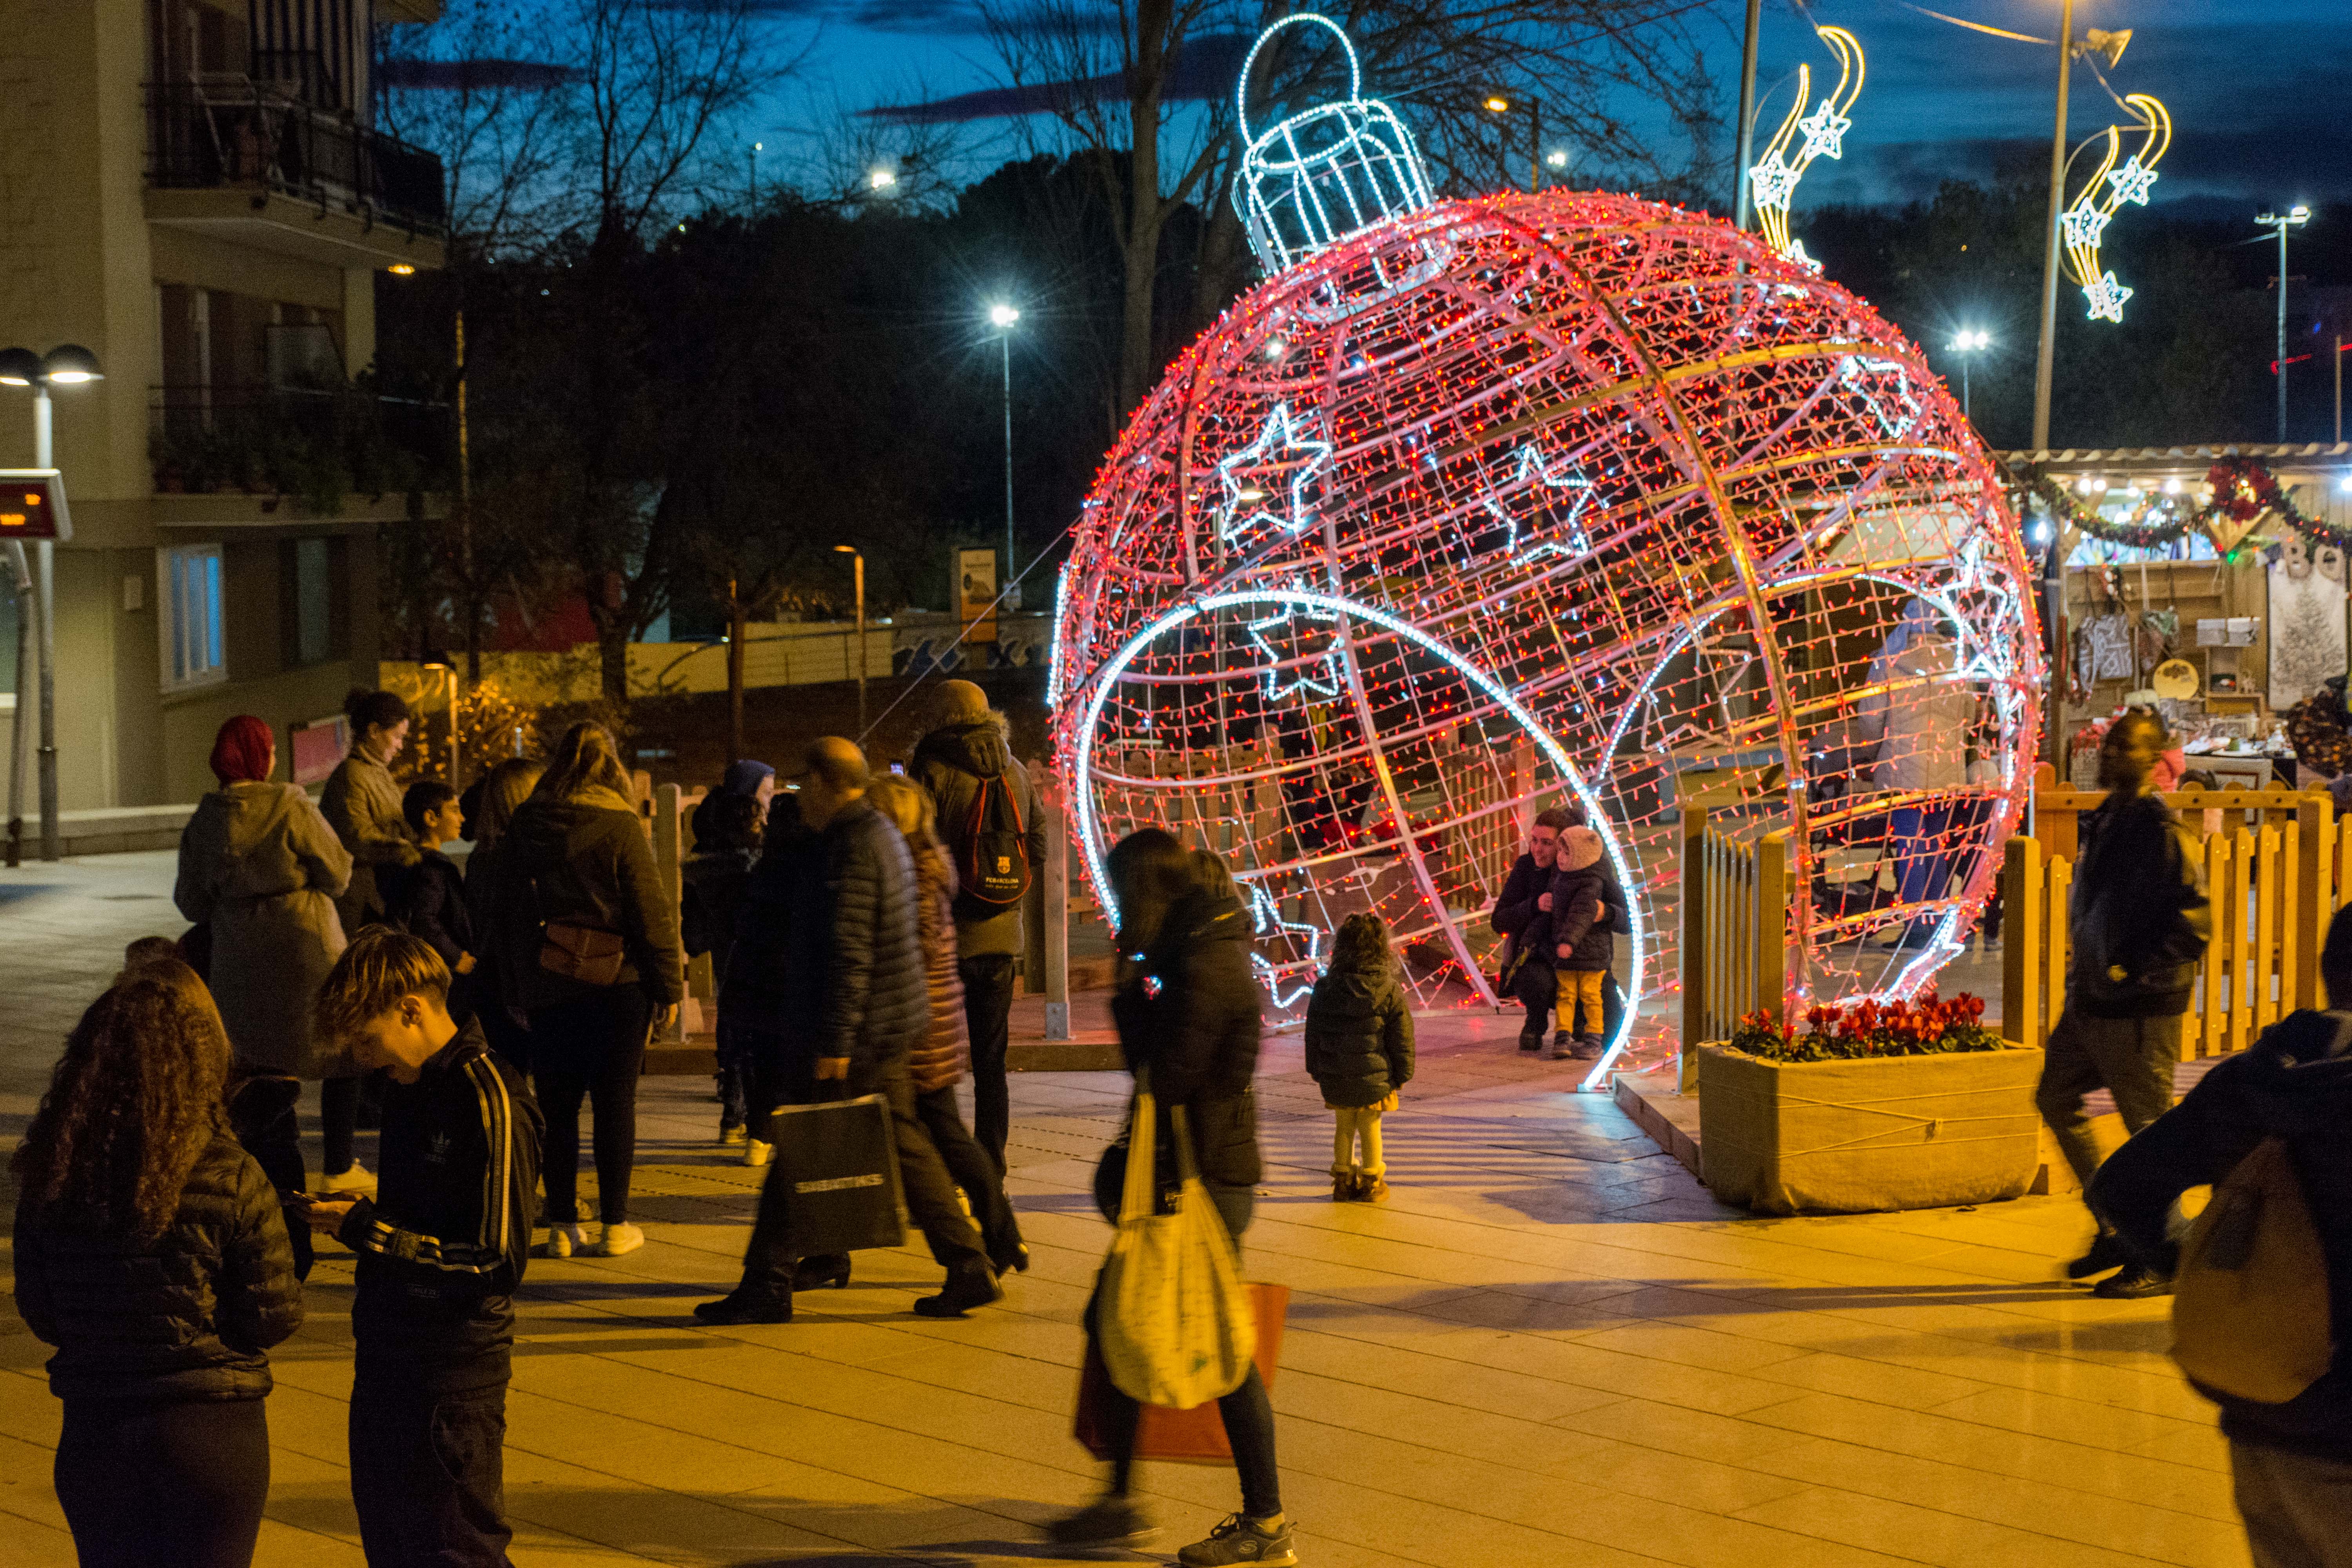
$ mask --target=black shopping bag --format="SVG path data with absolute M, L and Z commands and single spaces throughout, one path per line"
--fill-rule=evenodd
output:
M 767 1138 L 772 1144 L 771 1184 L 782 1183 L 793 1251 L 803 1257 L 901 1246 L 905 1236 L 900 1217 L 901 1184 L 890 1109 L 885 1097 L 877 1094 L 844 1100 L 780 1107 L 772 1112 Z

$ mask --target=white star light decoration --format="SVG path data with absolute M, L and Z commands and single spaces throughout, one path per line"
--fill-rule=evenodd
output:
M 1217 471 L 1228 495 L 1219 537 L 1227 545 L 1241 545 L 1243 536 L 1265 528 L 1292 538 L 1303 532 L 1316 521 L 1309 491 L 1317 477 L 1330 465 L 1334 449 L 1330 442 L 1315 437 L 1311 418 L 1295 416 L 1287 403 L 1276 405 L 1255 441 L 1218 461 Z M 1262 504 L 1273 500 L 1273 487 L 1244 482 L 1240 469 L 1287 469 L 1287 516 Z
M 2126 202 L 2144 206 L 2147 205 L 2149 189 L 2158 176 L 2154 169 L 2143 165 L 2139 157 L 2135 154 L 2119 168 L 2109 172 L 2105 178 L 2113 188 L 2113 199 L 2119 203 Z
M 2119 324 L 2122 319 L 2122 307 L 2136 290 L 2121 286 L 2112 271 L 2105 271 L 2084 288 L 2088 303 L 2087 315 L 2092 320 L 2104 319 Z
M 1539 452 L 1531 444 L 1518 447 L 1510 484 L 1515 489 L 1528 486 L 1530 480 L 1549 489 L 1578 491 L 1559 531 L 1565 538 L 1521 542 L 1519 522 L 1489 494 L 1479 504 L 1509 531 L 1506 545 L 1507 558 L 1513 563 L 1526 563 L 1549 554 L 1570 560 L 1591 552 L 1591 544 L 1580 520 L 1594 498 L 1591 481 L 1568 459 L 1562 458 L 1557 469 L 1547 468 Z
M 1921 412 L 1906 368 L 1898 362 L 1847 354 L 1840 360 L 1838 374 L 1841 384 L 1857 395 L 1877 423 L 1884 437 L 1899 441 L 1917 422 Z M 1894 375 L 1898 390 L 1896 395 L 1903 410 L 1899 416 L 1892 415 L 1866 374 Z
M 1800 122 L 1800 129 L 1804 138 L 1803 160 L 1808 161 L 1820 155 L 1842 160 L 1842 136 L 1853 124 L 1850 119 L 1839 113 L 1832 100 L 1824 100 L 1813 113 Z
M 1801 171 L 1784 163 L 1778 150 L 1770 151 L 1751 171 L 1751 193 L 1754 203 L 1760 209 L 1787 209 L 1801 177 Z
M 1335 631 L 1331 644 L 1320 658 L 1298 665 L 1286 681 L 1283 667 L 1285 656 L 1269 639 L 1268 633 L 1276 628 L 1296 629 L 1299 619 L 1336 626 L 1339 617 L 1334 613 L 1312 610 L 1286 611 L 1244 624 L 1251 644 L 1265 658 L 1263 695 L 1268 703 L 1280 702 L 1297 692 L 1307 699 L 1336 699 L 1342 691 L 1345 679 L 1344 651 Z
M 2087 205 L 2075 205 L 2064 213 L 2062 222 L 2065 245 L 2096 248 L 2105 229 L 2113 219 L 2110 213 Z
M 1317 925 L 1283 920 L 1275 900 L 1262 885 L 1249 884 L 1247 889 L 1255 935 L 1261 940 L 1294 932 L 1305 936 L 1309 976 L 1319 972 L 1322 966 L 1321 945 L 1327 934 Z M 1277 1011 L 1286 1011 L 1312 991 L 1314 980 L 1307 977 L 1286 992 L 1272 963 L 1255 950 L 1251 954 L 1252 965 Z

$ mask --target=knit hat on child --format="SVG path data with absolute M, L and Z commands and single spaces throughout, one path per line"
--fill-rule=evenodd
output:
M 1559 864 L 1569 871 L 1581 870 L 1596 865 L 1601 858 L 1602 851 L 1601 840 L 1595 831 L 1588 827 L 1576 826 L 1564 830 L 1560 836 Z

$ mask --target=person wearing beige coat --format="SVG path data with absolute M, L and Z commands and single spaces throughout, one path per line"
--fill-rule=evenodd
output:
M 421 856 L 402 811 L 403 788 L 394 780 L 388 766 L 403 747 L 412 721 L 405 703 L 394 692 L 354 689 L 345 700 L 352 749 L 328 780 L 319 806 L 353 862 L 349 886 L 336 902 L 346 934 L 383 921 L 385 905 L 373 874 L 377 865 L 413 866 Z

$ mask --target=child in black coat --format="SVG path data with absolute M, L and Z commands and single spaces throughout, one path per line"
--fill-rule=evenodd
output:
M 422 850 L 418 862 L 409 867 L 379 866 L 377 882 L 386 906 L 388 923 L 426 941 L 454 975 L 449 999 L 452 1015 L 461 1025 L 472 1017 L 478 1003 L 470 979 L 476 964 L 470 911 L 464 895 L 464 873 L 440 847 L 457 839 L 464 822 L 457 795 L 444 782 L 427 779 L 411 784 L 403 798 L 403 815 Z
M 1398 1092 L 1414 1072 L 1414 1026 L 1397 977 L 1386 923 L 1378 914 L 1361 913 L 1348 918 L 1336 937 L 1331 963 L 1312 991 L 1305 1025 L 1305 1064 L 1336 1117 L 1332 1194 L 1334 1201 L 1378 1202 L 1387 1198 L 1381 1118 L 1398 1104 Z
M 1604 1047 L 1603 985 L 1613 963 L 1613 942 L 1601 913 L 1609 881 L 1601 868 L 1602 846 L 1597 832 L 1579 826 L 1563 830 L 1551 889 L 1552 935 L 1559 982 L 1559 1036 L 1549 1058 L 1597 1058 Z

